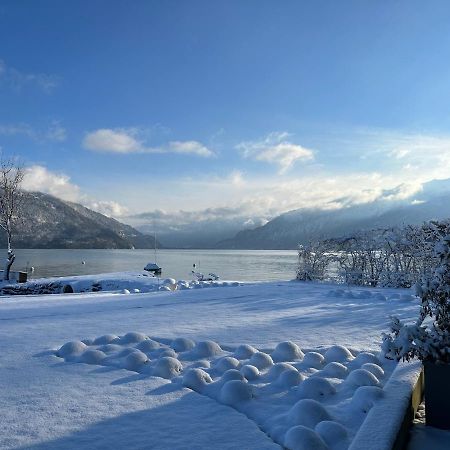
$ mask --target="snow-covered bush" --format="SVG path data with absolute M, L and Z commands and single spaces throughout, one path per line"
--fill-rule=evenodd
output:
M 326 274 L 327 268 L 331 260 L 330 255 L 327 254 L 327 246 L 325 241 L 322 242 L 312 243 L 305 245 L 299 245 L 298 256 L 298 262 L 296 278 L 303 281 L 323 280 Z
M 417 285 L 417 293 L 422 299 L 422 303 L 419 317 L 416 323 L 410 325 L 403 323 L 396 317 L 392 317 L 391 334 L 383 334 L 383 349 L 387 358 L 408 360 L 415 358 L 425 361 L 450 363 L 450 236 L 447 224 L 434 222 L 433 225 L 437 234 L 442 237 L 435 247 L 434 253 L 438 262 L 431 275 L 425 276 Z
M 430 274 L 437 261 L 434 251 L 434 246 L 440 238 L 442 230 L 446 230 L 450 235 L 450 221 L 443 222 L 431 222 L 418 226 L 410 226 L 361 232 L 352 235 L 299 246 L 299 260 L 297 268 L 297 279 L 305 281 L 312 280 L 331 280 L 351 285 L 408 288 L 413 286 L 417 281 Z

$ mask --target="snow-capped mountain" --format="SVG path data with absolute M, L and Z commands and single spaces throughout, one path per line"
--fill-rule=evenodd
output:
M 236 234 L 233 238 L 224 240 L 217 244 L 217 248 L 238 249 L 294 249 L 301 243 L 346 235 L 359 230 L 365 230 L 410 224 L 419 224 L 427 220 L 450 218 L 450 180 L 435 180 L 429 183 L 424 184 L 422 191 L 411 198 L 394 202 L 390 200 L 383 199 L 361 205 L 356 205 L 334 210 L 321 210 L 301 209 L 288 212 L 273 219 L 263 226 L 250 230 L 243 230 Z

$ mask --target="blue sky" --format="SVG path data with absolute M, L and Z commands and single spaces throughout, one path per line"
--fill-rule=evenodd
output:
M 156 210 L 172 213 L 215 208 L 245 217 L 267 218 L 284 211 L 300 207 L 340 207 L 337 197 L 363 203 L 383 195 L 384 190 L 401 185 L 398 196 L 411 197 L 426 180 L 450 177 L 450 4 L 446 1 L 132 1 L 0 1 L 0 146 L 4 154 L 18 154 L 30 169 L 26 188 L 42 190 L 120 216 Z

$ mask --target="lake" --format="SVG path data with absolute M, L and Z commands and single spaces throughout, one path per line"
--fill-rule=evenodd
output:
M 157 257 L 157 262 L 163 269 L 162 277 L 166 278 L 187 279 L 191 278 L 191 272 L 194 262 L 197 266 L 197 270 L 206 274 L 213 271 L 223 279 L 232 279 L 246 281 L 261 281 L 294 279 L 297 260 L 297 251 L 291 250 L 158 250 Z M 122 250 L 92 249 L 88 250 L 44 249 L 17 249 L 16 254 L 16 260 L 13 266 L 13 270 L 24 270 L 34 266 L 34 272 L 28 274 L 32 278 L 59 276 L 84 275 L 101 273 L 125 271 L 142 271 L 144 266 L 149 262 L 154 262 L 154 250 Z M 3 251 L 6 259 L 6 250 Z

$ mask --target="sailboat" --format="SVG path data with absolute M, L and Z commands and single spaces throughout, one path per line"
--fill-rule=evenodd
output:
M 157 265 L 157 256 L 156 237 L 156 232 L 155 230 L 154 237 L 154 263 L 152 262 L 148 263 L 144 268 L 144 270 L 152 273 L 155 275 L 161 275 L 162 271 L 161 267 Z

